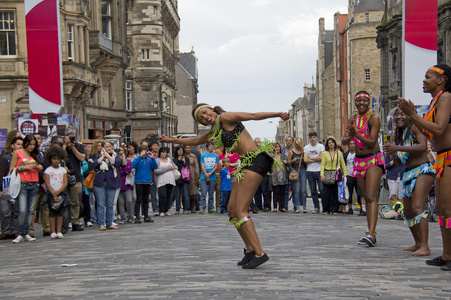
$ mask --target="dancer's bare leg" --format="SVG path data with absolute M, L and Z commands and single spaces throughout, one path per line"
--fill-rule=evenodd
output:
M 238 231 L 246 246 L 248 252 L 255 251 L 257 257 L 261 257 L 264 253 L 259 240 L 252 220 L 249 216 L 248 209 L 255 193 L 263 178 L 261 175 L 249 170 L 245 170 L 243 177 L 240 181 L 234 184 L 229 203 L 228 210 L 230 218 L 237 218 L 239 221 L 246 217 L 250 219 L 243 223 L 241 227 Z
M 424 206 L 431 187 L 435 179 L 434 177 L 426 175 L 420 175 L 416 182 L 415 188 L 412 194 L 412 198 L 406 199 L 404 210 L 406 215 L 406 219 L 411 219 L 423 213 L 424 211 Z M 404 249 L 407 251 L 416 251 L 411 255 L 418 256 L 423 256 L 430 255 L 430 250 L 428 246 L 428 220 L 421 218 L 420 223 L 410 228 L 415 240 L 415 245 Z
M 378 216 L 378 210 L 377 193 L 381 178 L 382 174 L 382 169 L 377 166 L 372 166 L 366 171 L 365 178 L 358 178 L 358 181 L 364 195 L 366 204 L 367 220 L 369 235 L 373 238 L 375 238 L 376 227 Z
M 451 181 L 451 167 L 444 167 L 443 173 L 441 175 L 440 179 L 436 181 L 436 210 L 439 216 L 444 216 L 445 220 L 451 217 L 451 184 L 449 184 Z M 440 226 L 443 244 L 443 253 L 441 257 L 444 260 L 451 260 L 451 228 L 447 228 L 444 226 Z

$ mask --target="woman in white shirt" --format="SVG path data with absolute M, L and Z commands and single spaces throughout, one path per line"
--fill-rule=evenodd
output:
M 177 167 L 174 162 L 168 156 L 169 148 L 165 147 L 161 147 L 159 150 L 159 158 L 156 160 L 159 168 L 155 170 L 157 189 L 158 187 L 159 205 L 160 217 L 172 215 L 169 213 L 170 199 L 174 186 L 176 185 L 173 170 L 178 168 Z

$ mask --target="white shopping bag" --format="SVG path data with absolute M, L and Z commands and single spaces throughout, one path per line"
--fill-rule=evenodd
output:
M 9 200 L 16 199 L 20 191 L 21 182 L 20 177 L 15 168 L 14 170 L 10 171 L 8 175 L 4 177 L 3 178 L 3 188 L 2 195 L 3 199 Z

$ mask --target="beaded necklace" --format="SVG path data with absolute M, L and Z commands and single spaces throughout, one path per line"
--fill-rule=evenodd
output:
M 372 116 L 372 112 L 368 111 L 366 115 L 357 117 L 358 113 L 355 114 L 354 121 L 354 125 L 356 129 L 356 131 L 364 137 L 367 138 L 369 137 L 369 128 L 368 123 Z M 353 139 L 356 144 L 360 149 L 364 148 L 364 143 L 357 138 L 355 136 Z
M 436 117 L 436 108 L 435 106 L 440 96 L 443 94 L 443 90 L 441 90 L 431 101 L 431 102 L 429 106 L 428 112 L 424 115 L 424 119 L 430 122 L 433 122 L 434 124 Z M 433 134 L 430 133 L 423 129 L 423 133 L 425 133 L 429 138 L 432 142 L 434 139 L 434 138 Z

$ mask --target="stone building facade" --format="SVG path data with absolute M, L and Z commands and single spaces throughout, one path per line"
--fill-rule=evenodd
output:
M 387 0 L 385 6 L 384 15 L 381 23 L 377 28 L 377 46 L 380 51 L 381 73 L 381 81 L 380 86 L 383 109 L 386 117 L 390 109 L 396 106 L 397 97 L 402 97 L 402 54 L 402 0 Z M 438 41 L 437 62 L 451 64 L 451 1 L 447 0 L 438 0 Z M 388 128 L 385 125 L 384 132 L 389 132 Z
M 178 122 L 177 133 L 184 135 L 192 134 L 197 135 L 198 131 L 197 122 L 195 122 L 192 116 L 192 108 L 197 104 L 198 84 L 198 79 L 197 58 L 193 49 L 191 52 L 185 53 L 180 53 L 180 59 L 176 67 L 177 88 L 177 98 L 176 96 L 177 103 L 176 107 L 177 107 L 176 115 L 178 116 Z
M 347 14 L 336 13 L 334 16 L 334 34 L 335 56 L 335 60 L 336 80 L 338 84 L 337 96 L 339 100 L 339 104 L 337 106 L 337 116 L 336 131 L 337 129 L 336 137 L 338 138 L 344 135 L 348 121 L 348 83 L 347 60 L 347 34 L 346 29 L 348 18 Z
M 299 103 L 299 110 L 297 113 L 298 116 L 297 121 L 297 128 L 296 137 L 301 137 L 305 145 L 308 144 L 308 136 L 309 132 L 316 131 L 316 127 L 315 120 L 316 122 L 315 113 L 316 92 L 317 94 L 316 88 L 314 84 L 304 84 L 304 96 L 298 99 Z
M 318 50 L 317 71 L 316 78 L 317 94 L 315 113 L 316 119 L 315 121 L 316 125 L 314 131 L 316 131 L 320 140 L 322 140 L 327 135 L 331 135 L 335 130 L 335 124 L 333 116 L 335 113 L 335 101 L 334 97 L 335 77 L 335 68 L 333 64 L 334 60 L 334 40 L 333 38 L 334 34 L 333 30 L 325 30 L 325 22 L 324 18 L 319 18 Z
M 64 105 L 58 113 L 76 114 L 80 120 L 79 134 L 81 139 L 90 139 L 101 138 L 112 131 L 122 133 L 126 140 L 131 138 L 138 140 L 152 134 L 174 134 L 177 129 L 177 119 L 175 115 L 175 94 L 176 88 L 175 69 L 178 59 L 178 35 L 180 28 L 180 20 L 177 10 L 177 0 L 133 0 L 67 0 L 59 1 L 60 11 L 63 75 Z M 24 1 L 3 1 L 0 10 L 0 22 L 13 25 L 8 34 L 9 46 L 0 48 L 0 128 L 15 129 L 17 121 L 15 116 L 19 113 L 29 113 L 28 89 L 27 54 L 24 8 Z
M 178 0 L 139 0 L 135 1 L 129 0 L 127 4 L 127 47 L 130 57 L 130 64 L 126 71 L 126 83 L 132 96 L 127 111 L 128 119 L 126 124 L 132 130 L 131 134 L 135 140 L 157 135 L 165 134 L 169 136 L 174 135 L 177 131 L 177 118 L 175 114 L 176 104 L 176 67 L 179 57 L 179 45 L 178 36 L 180 29 L 180 18 L 178 14 Z
M 381 77 L 380 64 L 380 54 L 376 42 L 377 32 L 376 28 L 381 22 L 384 12 L 385 5 L 384 0 L 349 0 L 348 13 L 348 22 L 346 31 L 347 37 L 347 59 L 348 81 L 348 116 L 353 115 L 356 111 L 354 103 L 354 96 L 359 91 L 364 90 L 377 99 L 379 98 Z
M 64 100 L 64 105 L 58 113 L 66 113 L 76 115 L 80 118 L 80 128 L 79 133 L 82 138 L 96 138 L 104 135 L 110 130 L 117 127 L 119 122 L 125 119 L 124 84 L 124 73 L 127 62 L 127 58 L 123 49 L 126 43 L 125 36 L 124 3 L 119 0 L 105 1 L 83 1 L 60 1 L 61 32 Z M 0 126 L 9 130 L 16 128 L 17 121 L 15 116 L 19 113 L 29 113 L 26 33 L 25 28 L 24 1 L 10 1 L 2 3 L 0 14 L 4 23 L 6 14 L 16 25 L 10 37 L 10 45 L 13 52 L 0 55 L 0 95 L 6 95 L 5 102 L 0 104 L 4 106 L 0 111 Z

